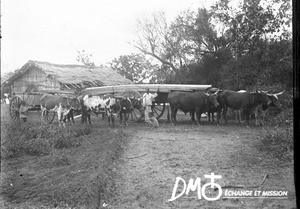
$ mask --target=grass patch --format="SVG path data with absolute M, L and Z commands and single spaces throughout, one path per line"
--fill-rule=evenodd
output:
M 293 109 L 286 109 L 273 118 L 271 124 L 274 125 L 269 127 L 265 127 L 261 137 L 259 139 L 258 149 L 262 151 L 266 151 L 274 157 L 282 161 L 293 161 L 294 145 L 294 138 L 293 115 Z
M 265 132 L 261 138 L 261 143 L 260 150 L 262 150 L 266 151 L 270 153 L 275 157 L 281 160 L 292 160 L 293 158 L 294 147 L 293 138 L 293 128 L 291 127 L 287 127 L 283 128 L 278 128 L 274 130 L 270 129 L 265 129 Z
M 59 149 L 72 147 L 76 146 L 80 146 L 83 139 L 81 136 L 87 135 L 91 133 L 91 128 L 84 126 L 69 126 L 65 128 L 61 128 L 56 125 L 36 123 L 32 122 L 24 123 L 19 123 L 10 122 L 6 123 L 1 123 L 1 135 L 2 139 L 1 150 L 1 158 L 4 159 L 14 157 L 19 157 L 25 154 L 26 155 L 35 156 L 48 155 L 54 149 Z
M 122 130 L 102 128 L 93 129 L 93 133 L 88 127 L 83 127 L 75 126 L 63 128 L 42 125 L 34 127 L 28 125 L 20 127 L 11 127 L 16 133 L 14 136 L 9 129 L 2 147 L 6 150 L 7 155 L 3 162 L 3 172 L 5 176 L 0 194 L 5 200 L 6 208 L 99 208 L 104 202 L 109 204 L 115 196 L 116 186 L 116 180 L 119 174 L 116 166 L 127 142 L 127 135 Z M 34 145 L 38 145 L 35 149 L 34 150 Z

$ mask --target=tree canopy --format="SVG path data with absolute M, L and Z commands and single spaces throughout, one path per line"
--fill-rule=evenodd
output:
M 255 86 L 274 85 L 292 86 L 292 38 L 290 26 L 292 21 L 291 1 L 287 0 L 244 0 L 233 6 L 229 0 L 219 0 L 210 9 L 200 8 L 195 12 L 187 10 L 179 14 L 175 20 L 169 23 L 163 13 L 153 14 L 153 18 L 138 20 L 137 38 L 133 45 L 144 54 L 153 58 L 160 62 L 161 66 L 157 72 L 163 79 L 165 83 L 192 83 L 211 84 L 218 87 L 237 89 L 244 89 Z
M 113 59 L 110 63 L 110 67 L 120 74 L 127 78 L 135 83 L 142 83 L 146 81 L 152 83 L 157 82 L 157 71 L 158 67 L 157 65 L 153 65 L 150 61 L 146 59 L 145 55 L 141 54 L 132 54 L 130 55 L 122 55 L 117 58 Z
M 137 20 L 136 39 L 131 44 L 141 52 L 139 53 L 119 56 L 109 63 L 110 67 L 125 77 L 136 83 L 141 83 L 145 82 L 156 83 L 209 84 L 221 88 L 228 88 L 234 90 L 254 88 L 265 86 L 278 86 L 282 88 L 291 88 L 293 83 L 292 36 L 291 31 L 292 15 L 291 0 L 236 0 L 234 5 L 230 0 L 219 0 L 210 8 L 200 8 L 196 11 L 187 10 L 180 12 L 173 21 L 167 21 L 164 12 L 153 13 L 152 17 Z M 88 66 L 96 66 L 91 60 L 92 55 L 83 51 L 78 51 L 77 60 Z

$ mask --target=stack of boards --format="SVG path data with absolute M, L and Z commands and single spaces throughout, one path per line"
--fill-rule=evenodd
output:
M 174 84 L 133 84 L 131 85 L 123 85 L 111 86 L 95 87 L 87 88 L 83 90 L 82 90 L 81 94 L 99 95 L 110 94 L 121 94 L 125 92 L 136 92 L 137 94 L 141 94 L 147 91 L 148 87 L 150 92 L 154 93 L 155 92 L 159 92 L 168 93 L 171 91 L 187 91 L 191 92 L 196 91 L 206 91 L 210 89 L 212 85 L 196 85 Z

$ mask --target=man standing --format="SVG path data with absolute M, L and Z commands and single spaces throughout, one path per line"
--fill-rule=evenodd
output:
M 6 104 L 10 104 L 9 95 L 8 93 L 4 93 L 5 98 L 5 102 Z
M 142 99 L 143 97 L 143 106 L 145 109 L 145 122 L 150 122 L 149 118 L 149 114 L 151 111 L 152 101 L 153 101 L 156 96 L 157 98 L 157 93 L 153 94 L 152 94 L 149 92 L 149 88 L 147 88 L 146 92 L 143 96 Z
M 25 101 L 22 101 L 19 109 L 20 119 L 24 121 L 22 122 L 26 122 L 27 121 L 28 113 L 28 107 L 26 105 Z

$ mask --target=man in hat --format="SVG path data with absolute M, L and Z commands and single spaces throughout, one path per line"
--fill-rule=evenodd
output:
M 157 97 L 157 93 L 153 94 L 151 94 L 149 88 L 147 88 L 145 93 L 142 98 L 143 104 L 144 109 L 145 107 L 145 122 L 150 122 L 149 118 L 149 114 L 151 111 L 151 109 L 152 103 L 155 97 Z

